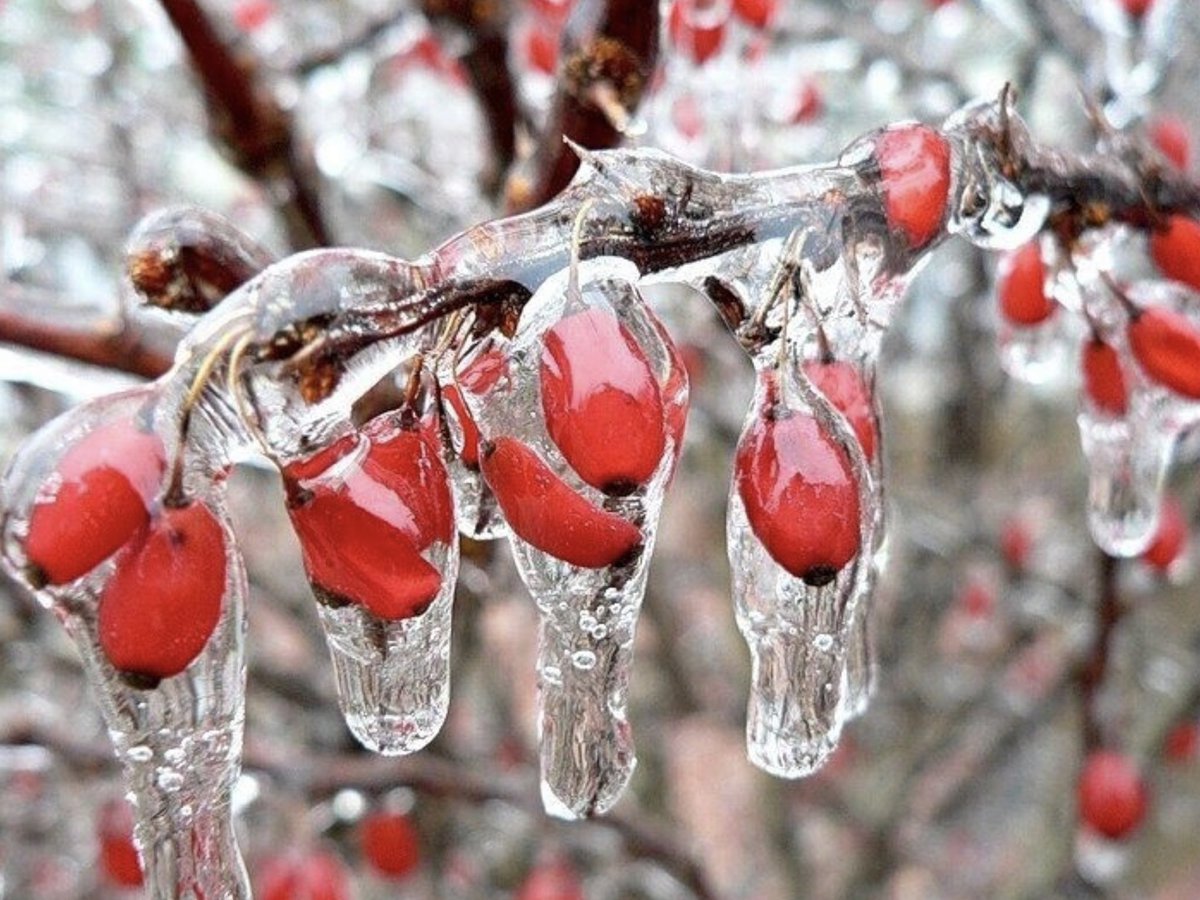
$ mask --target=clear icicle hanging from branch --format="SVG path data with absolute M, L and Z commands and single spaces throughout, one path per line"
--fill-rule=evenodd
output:
M 687 400 L 686 376 L 666 333 L 641 298 L 638 285 L 654 280 L 689 283 L 707 296 L 757 365 L 759 388 L 739 450 L 728 525 L 740 619 L 757 659 L 749 728 L 751 758 L 767 769 L 794 776 L 816 767 L 870 692 L 869 598 L 884 552 L 880 431 L 873 392 L 879 344 L 916 269 L 949 233 L 988 249 L 1014 250 L 1046 230 L 1065 248 L 1110 225 L 1153 232 L 1159 267 L 1186 283 L 1190 218 L 1200 210 L 1198 187 L 1141 151 L 1070 156 L 1036 146 L 1004 94 L 998 103 L 972 103 L 937 129 L 907 123 L 859 139 L 831 165 L 720 177 L 645 149 L 586 154 L 580 174 L 556 200 L 529 214 L 476 226 L 413 263 L 362 250 L 319 250 L 272 263 L 194 322 L 172 372 L 146 390 L 81 407 L 33 437 L 5 478 L 5 562 L 60 615 L 79 645 L 137 792 L 156 896 L 244 897 L 240 860 L 228 829 L 228 794 L 241 744 L 243 581 L 218 492 L 232 457 L 253 440 L 280 468 L 327 634 L 347 723 L 364 743 L 384 753 L 412 752 L 433 738 L 445 715 L 449 689 L 449 616 L 457 565 L 454 529 L 482 538 L 506 533 L 541 614 L 541 758 L 547 808 L 566 816 L 605 811 L 626 785 L 635 758 L 625 711 L 633 636 L 662 495 L 677 459 Z M 1169 451 L 1150 437 L 1175 434 L 1194 420 L 1200 338 L 1182 287 L 1129 286 L 1088 309 L 1097 331 L 1083 363 L 1090 397 L 1081 426 L 1089 436 L 1097 409 L 1128 426 L 1104 464 L 1131 471 L 1131 502 L 1093 499 L 1100 514 L 1136 517 L 1126 549 L 1140 543 Z M 188 627 L 156 647 L 153 614 L 187 600 Z M 266 261 L 235 234 L 211 233 L 241 264 L 236 284 Z M 155 601 L 129 588 L 156 566 L 179 571 Z M 1127 411 L 1099 387 L 1117 369 L 1129 387 Z M 796 503 L 817 512 L 799 530 L 783 515 Z M 378 390 L 394 399 L 368 415 L 363 397 Z M 98 518 L 61 511 L 73 502 L 98 503 Z M 222 566 L 182 565 L 194 554 L 222 560 Z M 832 473 L 830 500 L 817 488 Z

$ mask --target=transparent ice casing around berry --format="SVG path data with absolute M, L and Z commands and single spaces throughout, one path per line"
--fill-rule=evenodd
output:
M 426 608 L 412 616 L 396 619 L 382 618 L 360 603 L 332 597 L 315 581 L 311 581 L 332 664 L 339 705 L 348 729 L 368 749 L 387 756 L 406 755 L 424 748 L 439 733 L 449 709 L 452 602 L 457 581 L 459 554 L 457 540 L 436 540 L 420 553 L 442 578 L 436 595 Z M 306 488 L 319 481 L 336 490 L 349 467 L 360 465 L 370 445 L 370 438 L 362 434 L 354 451 L 309 482 L 300 482 Z
M 77 580 L 36 590 L 37 599 L 60 619 L 78 649 L 89 682 L 100 705 L 135 808 L 137 835 L 149 897 L 237 900 L 251 896 L 232 826 L 230 799 L 232 787 L 239 773 L 244 713 L 244 652 L 246 577 L 222 498 L 224 461 L 204 458 L 205 450 L 225 443 L 210 436 L 224 427 L 196 411 L 183 483 L 190 502 L 204 504 L 219 523 L 224 543 L 226 578 L 219 619 L 202 652 L 182 672 L 154 683 L 138 683 L 114 669 L 101 645 L 98 629 L 98 601 L 115 570 L 117 553 Z M 177 450 L 178 421 L 158 384 L 86 402 L 47 425 L 22 447 L 4 478 L 4 564 L 21 581 L 28 571 L 23 546 L 33 505 L 53 498 L 59 464 L 65 454 L 96 428 L 135 420 L 162 436 L 169 466 Z
M 516 334 L 504 350 L 508 363 L 506 371 L 485 396 L 466 396 L 485 442 L 512 436 L 534 451 L 574 492 L 597 507 L 637 525 L 643 541 L 631 556 L 604 568 L 585 568 L 567 563 L 510 533 L 510 540 L 517 567 L 539 610 L 538 670 L 539 682 L 538 731 L 543 803 L 550 814 L 568 819 L 606 812 L 620 796 L 637 764 L 626 712 L 635 633 L 663 495 L 674 468 L 673 436 L 669 427 L 662 459 L 649 480 L 625 496 L 608 496 L 580 479 L 548 435 L 543 417 L 539 368 L 547 332 L 567 315 L 592 308 L 611 312 L 628 332 L 649 363 L 661 390 L 665 419 L 687 406 L 687 381 L 676 353 L 635 287 L 639 271 L 628 261 L 601 258 L 578 265 L 578 291 L 568 270 L 549 277 L 525 307 Z

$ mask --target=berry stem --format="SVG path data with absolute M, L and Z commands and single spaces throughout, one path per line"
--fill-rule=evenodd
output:
M 1119 595 L 1118 582 L 1121 560 L 1097 549 L 1096 556 L 1099 584 L 1099 593 L 1095 610 L 1094 633 L 1091 648 L 1077 670 L 1076 681 L 1083 722 L 1084 751 L 1094 750 L 1103 746 L 1104 731 L 1098 706 L 1098 695 L 1107 673 L 1114 634 L 1126 611 Z

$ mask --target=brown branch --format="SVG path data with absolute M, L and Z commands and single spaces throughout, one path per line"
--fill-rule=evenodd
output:
M 236 51 L 225 42 L 197 0 L 159 0 L 187 50 L 193 68 L 203 87 L 208 101 L 212 131 L 229 152 L 235 164 L 253 179 L 263 182 L 269 195 L 275 199 L 293 245 L 299 250 L 333 243 L 321 209 L 312 168 L 302 157 L 290 114 L 263 83 L 257 61 Z
M 515 157 L 518 112 L 516 91 L 508 64 L 507 5 L 483 0 L 421 0 L 421 10 L 432 22 L 445 22 L 463 30 L 472 44 L 461 60 L 484 114 L 493 155 L 493 169 L 486 179 L 485 188 L 492 195 L 499 190 L 505 173 Z
M 0 311 L 0 342 L 148 379 L 156 378 L 169 370 L 172 361 L 170 355 L 144 344 L 140 336 L 130 329 L 115 327 L 111 330 L 75 328 L 49 318 L 35 309 L 26 315 L 7 308 Z
M 315 52 L 300 59 L 291 67 L 298 76 L 307 76 L 321 68 L 340 63 L 351 53 L 370 46 L 400 22 L 409 12 L 407 5 L 399 9 L 370 22 L 355 34 L 333 46 Z
M 507 200 L 510 211 L 517 212 L 537 207 L 557 195 L 570 181 L 579 167 L 579 158 L 563 138 L 590 150 L 617 147 L 624 137 L 624 126 L 639 105 L 657 65 L 660 23 L 660 4 L 639 0 L 581 0 L 574 7 L 563 34 L 556 94 L 528 176 L 518 173 L 510 181 Z
M 1076 681 L 1081 707 L 1085 753 L 1100 748 L 1103 744 L 1103 729 L 1098 708 L 1098 696 L 1108 670 L 1113 636 L 1125 610 L 1120 600 L 1117 583 L 1121 561 L 1098 549 L 1097 554 L 1100 590 L 1095 612 L 1095 631 L 1090 649 L 1076 673 Z

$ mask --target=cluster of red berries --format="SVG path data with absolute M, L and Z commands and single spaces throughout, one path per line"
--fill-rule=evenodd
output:
M 660 381 L 641 345 L 611 309 L 592 307 L 565 315 L 544 334 L 538 376 L 543 419 L 548 436 L 573 472 L 586 484 L 614 499 L 643 489 L 658 472 L 670 442 L 677 453 L 683 437 L 688 407 L 670 400 L 686 387 L 686 370 L 664 329 L 657 329 L 671 357 L 670 373 Z M 558 559 L 583 568 L 601 569 L 631 559 L 644 540 L 640 528 L 623 516 L 584 497 L 559 476 L 534 448 L 516 436 L 498 433 L 479 447 L 479 466 L 513 533 L 530 545 Z M 485 353 L 467 365 L 465 388 L 473 393 L 483 381 L 493 380 L 495 357 Z M 478 430 L 469 415 L 463 413 L 463 462 Z
M 115 555 L 114 566 L 101 590 L 97 611 L 99 645 L 113 667 L 136 681 L 152 684 L 183 672 L 204 649 L 219 620 L 226 588 L 227 551 L 225 530 L 208 504 L 167 488 L 167 458 L 161 439 L 132 414 L 108 420 L 68 443 L 48 482 L 53 488 L 34 499 L 23 543 L 30 583 L 59 588 L 85 576 Z

